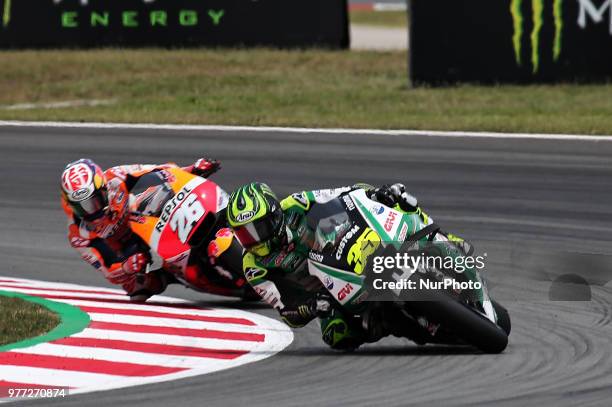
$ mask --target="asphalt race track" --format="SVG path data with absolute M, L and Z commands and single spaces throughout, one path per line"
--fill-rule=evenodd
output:
M 131 162 L 160 163 L 172 160 L 184 165 L 203 155 L 222 159 L 223 169 L 214 179 L 228 190 L 254 179 L 268 182 L 280 194 L 326 186 L 339 186 L 359 181 L 379 184 L 402 180 L 441 226 L 490 247 L 488 276 L 495 296 L 509 308 L 514 323 L 508 349 L 501 355 L 481 355 L 466 348 L 422 347 L 392 337 L 351 354 L 335 354 L 321 342 L 317 323 L 296 332 L 296 340 L 287 350 L 272 358 L 240 368 L 184 380 L 108 392 L 75 396 L 63 400 L 31 402 L 37 404 L 72 406 L 177 406 L 410 405 L 582 406 L 609 405 L 612 394 L 612 283 L 603 281 L 593 288 L 592 302 L 551 302 L 546 298 L 549 283 L 517 266 L 517 256 L 505 256 L 510 247 L 526 247 L 534 243 L 546 244 L 557 249 L 609 253 L 612 227 L 612 141 L 519 140 L 373 135 L 250 133 L 245 132 L 28 128 L 0 127 L 0 241 L 1 275 L 95 285 L 108 284 L 78 257 L 65 240 L 65 220 L 59 204 L 59 176 L 65 163 L 85 155 L 105 166 Z M 204 296 L 175 286 L 167 294 L 220 305 L 235 306 L 272 316 L 273 312 L 258 304 L 241 305 L 218 297 Z

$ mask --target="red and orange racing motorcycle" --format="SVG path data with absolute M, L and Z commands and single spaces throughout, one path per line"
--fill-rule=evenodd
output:
M 228 199 L 227 193 L 213 181 L 194 175 L 179 168 L 160 168 L 141 177 L 131 189 L 130 200 L 130 225 L 132 230 L 149 247 L 152 258 L 152 264 L 158 268 L 149 267 L 147 273 L 163 273 L 165 279 L 171 283 L 179 283 L 189 288 L 208 293 L 242 298 L 248 300 L 255 300 L 260 298 L 246 281 L 242 272 L 242 247 L 226 225 L 225 210 Z M 138 276 L 142 280 L 147 276 Z

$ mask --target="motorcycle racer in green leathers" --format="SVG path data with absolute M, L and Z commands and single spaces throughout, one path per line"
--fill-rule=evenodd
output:
M 295 328 L 304 326 L 317 317 L 320 319 L 323 341 L 334 349 L 345 350 L 355 349 L 365 342 L 375 342 L 386 334 L 379 329 L 373 330 L 348 323 L 318 280 L 308 273 L 307 259 L 315 241 L 315 232 L 307 221 L 307 214 L 314 205 L 324 203 L 356 189 L 364 189 L 370 198 L 404 213 L 417 213 L 426 225 L 433 222 L 421 209 L 416 199 L 407 192 L 403 184 L 386 185 L 378 189 L 366 184 L 357 184 L 351 187 L 306 191 L 292 194 L 279 202 L 275 194 L 266 184 L 256 182 L 241 187 L 233 192 L 227 206 L 227 218 L 237 238 L 246 250 L 243 260 L 243 270 L 248 281 L 263 299 L 277 310 L 285 323 Z M 462 239 L 449 235 L 449 239 L 462 244 Z

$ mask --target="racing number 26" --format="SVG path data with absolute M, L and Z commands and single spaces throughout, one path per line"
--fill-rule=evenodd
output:
M 199 221 L 205 213 L 205 210 L 202 205 L 197 199 L 197 195 L 190 195 L 178 209 L 174 213 L 170 221 L 170 226 L 172 231 L 176 232 L 180 241 L 185 244 L 193 228 Z

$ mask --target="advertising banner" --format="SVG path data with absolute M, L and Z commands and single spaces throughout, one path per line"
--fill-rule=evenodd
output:
M 0 10 L 2 17 L 0 28 L 0 48 L 51 47 L 140 46 L 264 46 L 297 47 L 319 46 L 334 48 L 347 48 L 349 44 L 347 6 L 346 0 L 111 0 L 0 0 Z
M 612 0 L 412 0 L 411 4 L 410 73 L 414 85 L 427 84 L 438 85 L 447 83 L 468 82 L 492 83 L 497 82 L 526 83 L 543 83 L 570 81 L 588 82 L 609 80 L 612 75 Z

